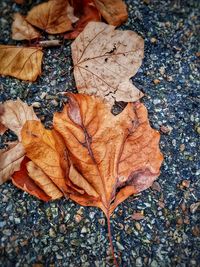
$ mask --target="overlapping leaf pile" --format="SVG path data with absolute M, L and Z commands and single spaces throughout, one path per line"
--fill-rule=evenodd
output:
M 112 244 L 110 225 L 110 216 L 117 206 L 131 195 L 136 194 L 148 188 L 159 175 L 163 157 L 159 148 L 159 133 L 151 128 L 148 120 L 147 111 L 143 104 L 138 101 L 143 95 L 132 83 L 129 79 L 136 73 L 142 62 L 144 50 L 144 43 L 142 38 L 132 31 L 123 31 L 115 30 L 115 27 L 101 22 L 91 22 L 85 27 L 88 15 L 97 21 L 100 17 L 100 10 L 103 17 L 112 24 L 118 24 L 125 19 L 125 5 L 120 1 L 116 1 L 114 5 L 115 14 L 111 9 L 113 1 L 98 0 L 90 1 L 82 1 L 83 8 L 81 14 L 77 6 L 80 1 L 70 1 L 75 10 L 75 14 L 80 16 L 72 35 L 80 34 L 72 44 L 72 55 L 74 66 L 74 74 L 77 87 L 80 94 L 67 94 L 68 101 L 61 113 L 55 113 L 53 119 L 53 130 L 46 130 L 31 107 L 19 100 L 14 101 L 10 100 L 0 106 L 0 134 L 4 133 L 8 129 L 14 131 L 18 137 L 18 142 L 8 144 L 7 149 L 0 153 L 0 184 L 11 178 L 14 185 L 44 201 L 54 200 L 63 197 L 68 197 L 81 205 L 99 207 L 107 217 L 109 237 L 114 260 L 117 265 Z M 75 19 L 70 9 L 62 7 L 62 15 L 58 16 L 59 3 L 56 7 L 55 0 L 51 0 L 35 7 L 29 12 L 25 22 L 21 15 L 16 15 L 16 19 L 23 25 L 23 31 L 15 33 L 16 38 L 28 38 L 28 36 L 38 36 L 38 32 L 31 28 L 26 32 L 27 21 L 41 29 L 51 33 L 66 31 L 66 27 L 73 26 L 68 18 L 68 25 L 62 21 L 68 13 L 69 18 Z M 0 48 L 0 56 L 5 64 L 4 74 L 14 73 L 15 78 L 29 76 L 33 81 L 36 76 L 35 70 L 40 69 L 38 62 L 43 57 L 40 48 L 27 48 L 30 56 L 28 60 L 24 58 L 23 67 L 14 69 L 12 65 L 24 52 L 23 48 L 12 47 L 13 59 L 6 46 Z M 123 101 L 128 103 L 124 110 L 115 117 L 110 111 L 112 104 L 116 101 Z M 19 24 L 15 21 L 13 28 L 17 29 Z M 123 9 L 124 13 L 117 13 L 118 8 Z M 79 24 L 84 25 L 85 29 L 80 33 L 81 28 Z M 49 20 L 45 18 L 48 9 Z M 6 50 L 1 54 L 2 49 Z
M 114 116 L 110 111 L 110 106 L 99 98 L 80 94 L 68 94 L 68 102 L 61 113 L 54 113 L 53 130 L 47 130 L 38 119 L 31 108 L 19 100 L 5 102 L 2 106 L 4 110 L 1 114 L 1 124 L 15 132 L 19 139 L 18 143 L 11 145 L 1 154 L 0 163 L 1 183 L 12 177 L 12 181 L 15 185 L 43 200 L 57 199 L 63 196 L 67 196 L 82 205 L 91 206 L 96 206 L 102 209 L 108 218 L 118 204 L 130 195 L 137 193 L 149 187 L 158 176 L 162 158 L 159 148 L 159 133 L 151 128 L 148 121 L 146 108 L 140 102 L 129 103 L 121 114 Z
M 42 36 L 42 30 L 50 34 L 62 34 L 69 32 L 63 36 L 66 39 L 75 39 L 90 21 L 100 21 L 104 18 L 109 24 L 117 26 L 124 22 L 128 17 L 125 3 L 121 0 L 70 0 L 72 1 L 64 0 L 50 0 L 35 6 L 31 9 L 25 17 L 18 13 L 14 14 L 14 20 L 12 26 L 12 39 L 17 40 L 28 40 L 29 47 L 25 46 L 18 47 L 14 46 L 0 45 L 0 74 L 12 76 L 22 80 L 35 81 L 40 74 L 41 76 L 42 54 L 42 46 L 52 45 L 58 45 L 58 42 L 47 41 L 45 44 L 40 39 Z M 17 4 L 22 4 L 26 1 L 20 0 L 15 0 Z M 32 69 L 30 75 L 30 65 Z M 9 57 L 8 61 L 4 60 Z

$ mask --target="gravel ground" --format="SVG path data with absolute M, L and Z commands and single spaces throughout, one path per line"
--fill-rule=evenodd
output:
M 127 0 L 129 11 L 129 21 L 121 28 L 134 30 L 145 38 L 145 56 L 142 67 L 133 79 L 134 83 L 146 94 L 143 100 L 148 109 L 151 125 L 161 132 L 161 149 L 165 157 L 160 177 L 151 189 L 145 191 L 136 198 L 131 197 L 118 207 L 111 219 L 115 250 L 121 266 L 149 266 L 153 267 L 162 266 L 200 266 L 200 208 L 198 204 L 200 200 L 200 169 L 198 157 L 200 126 L 198 109 L 199 99 L 198 91 L 200 82 L 198 70 L 200 55 L 197 38 L 199 17 L 198 1 L 171 1 Z M 0 241 L 1 266 L 67 266 L 71 267 L 84 266 L 113 266 L 108 243 L 106 223 L 103 213 L 96 208 L 84 208 L 66 199 L 44 203 L 14 187 L 10 182 L 0 186 Z M 34 83 L 25 82 L 9 77 L 0 77 L 0 101 L 19 98 L 28 103 L 39 107 L 35 111 L 47 127 L 51 127 L 53 113 L 61 109 L 65 99 L 57 93 L 67 90 L 75 93 L 70 50 L 70 41 L 66 41 L 61 48 L 46 49 L 43 64 L 43 75 Z M 10 0 L 0 2 L 0 44 L 14 44 L 10 37 L 12 14 L 17 11 L 25 12 L 33 5 L 29 2 L 23 9 Z M 143 211 L 145 216 L 143 220 L 138 221 L 132 220 L 132 214 L 136 211 Z M 1 148 L 5 141 L 16 139 L 12 133 L 8 132 L 0 138 Z

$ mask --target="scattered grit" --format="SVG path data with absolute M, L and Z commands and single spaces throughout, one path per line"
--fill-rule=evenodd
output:
M 129 18 L 127 23 L 120 28 L 134 30 L 145 38 L 145 56 L 142 67 L 133 79 L 134 83 L 146 94 L 143 100 L 148 109 L 151 125 L 161 132 L 161 149 L 165 157 L 161 175 L 152 188 L 144 192 L 137 198 L 131 197 L 118 207 L 111 218 L 114 244 L 120 266 L 148 266 L 152 267 L 163 266 L 200 266 L 200 212 L 197 206 L 200 199 L 200 168 L 197 155 L 199 146 L 200 125 L 198 113 L 199 98 L 198 94 L 199 84 L 198 64 L 200 59 L 200 52 L 197 39 L 199 16 L 198 1 L 171 1 L 128 0 Z M 71 267 L 84 266 L 100 267 L 113 265 L 108 243 L 106 223 L 103 213 L 96 208 L 84 208 L 66 199 L 44 203 L 14 187 L 10 182 L 0 186 L 0 258 L 2 267 L 15 266 L 67 266 Z M 0 102 L 18 97 L 35 107 L 35 111 L 47 127 L 51 127 L 53 113 L 61 109 L 65 101 L 62 95 L 57 94 L 65 90 L 75 92 L 73 79 L 70 47 L 71 41 L 65 41 L 64 47 L 45 49 L 42 75 L 34 84 L 7 77 L 0 77 Z M 29 1 L 23 9 L 10 0 L 0 1 L 0 44 L 15 44 L 10 37 L 12 15 L 15 11 L 24 13 L 34 4 Z M 1 149 L 7 140 L 14 140 L 15 136 L 9 132 L 0 137 Z M 145 218 L 139 221 L 132 220 L 132 214 L 136 211 L 143 211 Z M 119 105 L 113 110 L 118 113 Z

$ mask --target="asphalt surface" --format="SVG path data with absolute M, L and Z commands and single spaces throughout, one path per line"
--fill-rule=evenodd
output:
M 198 1 L 142 1 L 127 1 L 129 12 L 129 20 L 120 28 L 133 30 L 140 34 L 145 40 L 145 58 L 139 71 L 133 78 L 134 84 L 145 93 L 143 101 L 148 109 L 151 125 L 161 133 L 161 141 L 160 146 L 165 158 L 159 178 L 154 186 L 137 197 L 130 197 L 116 209 L 111 219 L 115 250 L 120 266 L 149 266 L 153 267 L 162 266 L 195 267 L 200 265 L 200 204 L 200 165 L 198 156 L 199 150 L 200 121 L 199 116 L 199 68 L 200 54 L 198 32 L 199 34 L 200 11 Z M 106 221 L 102 212 L 98 208 L 82 207 L 69 200 L 63 199 L 56 201 L 45 203 L 18 189 L 9 182 L 0 186 L 0 259 L 2 267 L 15 266 L 67 266 L 71 267 L 84 266 L 114 266 L 108 244 Z M 18 97 L 29 104 L 38 103 L 40 107 L 34 109 L 45 125 L 51 129 L 53 112 L 61 110 L 66 99 L 58 92 L 69 91 L 76 92 L 73 76 L 70 46 L 71 41 L 65 41 L 64 45 L 59 48 L 46 49 L 44 53 L 43 70 L 42 76 L 34 83 L 24 82 L 11 77 L 0 77 L 0 102 Z M 10 0 L 0 1 L 0 44 L 21 44 L 10 39 L 13 12 L 20 12 L 25 13 L 35 4 L 28 0 L 25 6 L 21 7 Z M 0 139 L 0 146 L 3 147 L 6 141 L 16 140 L 15 134 L 7 132 Z M 134 220 L 132 216 L 135 211 L 144 211 L 144 219 L 139 221 Z M 119 104 L 115 111 L 119 112 Z

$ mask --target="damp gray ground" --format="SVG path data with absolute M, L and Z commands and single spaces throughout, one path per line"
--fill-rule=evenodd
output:
M 198 46 L 199 41 L 197 35 L 199 31 L 199 12 L 198 1 L 135 1 L 127 0 L 129 11 L 129 21 L 121 28 L 134 30 L 145 38 L 145 58 L 139 71 L 133 79 L 134 84 L 146 94 L 143 100 L 148 109 L 151 125 L 161 132 L 161 149 L 164 155 L 165 159 L 158 182 L 154 187 L 142 193 L 137 199 L 131 197 L 119 206 L 115 211 L 111 219 L 115 250 L 120 266 L 182 266 L 200 266 L 200 211 L 196 204 L 200 199 L 200 168 L 198 158 L 200 128 L 199 115 L 199 72 L 200 50 Z M 0 186 L 0 250 L 1 266 L 33 266 L 38 263 L 47 266 L 113 266 L 109 250 L 106 223 L 103 213 L 98 208 L 84 208 L 66 199 L 44 203 L 14 187 L 10 182 Z M 76 92 L 73 78 L 70 45 L 70 41 L 66 41 L 62 47 L 58 48 L 45 49 L 44 55 L 42 76 L 34 83 L 25 82 L 9 77 L 0 77 L 0 102 L 18 97 L 30 104 L 36 102 L 38 107 L 34 110 L 47 127 L 51 127 L 53 113 L 61 108 L 66 100 L 58 93 L 66 90 Z M 9 0 L 0 2 L 0 44 L 15 44 L 10 37 L 10 32 L 13 12 L 25 13 L 32 5 L 29 0 L 23 9 Z M 141 221 L 134 221 L 131 217 L 134 211 L 144 211 L 145 219 Z M 0 138 L 1 148 L 7 140 L 14 140 L 15 136 L 8 132 Z

